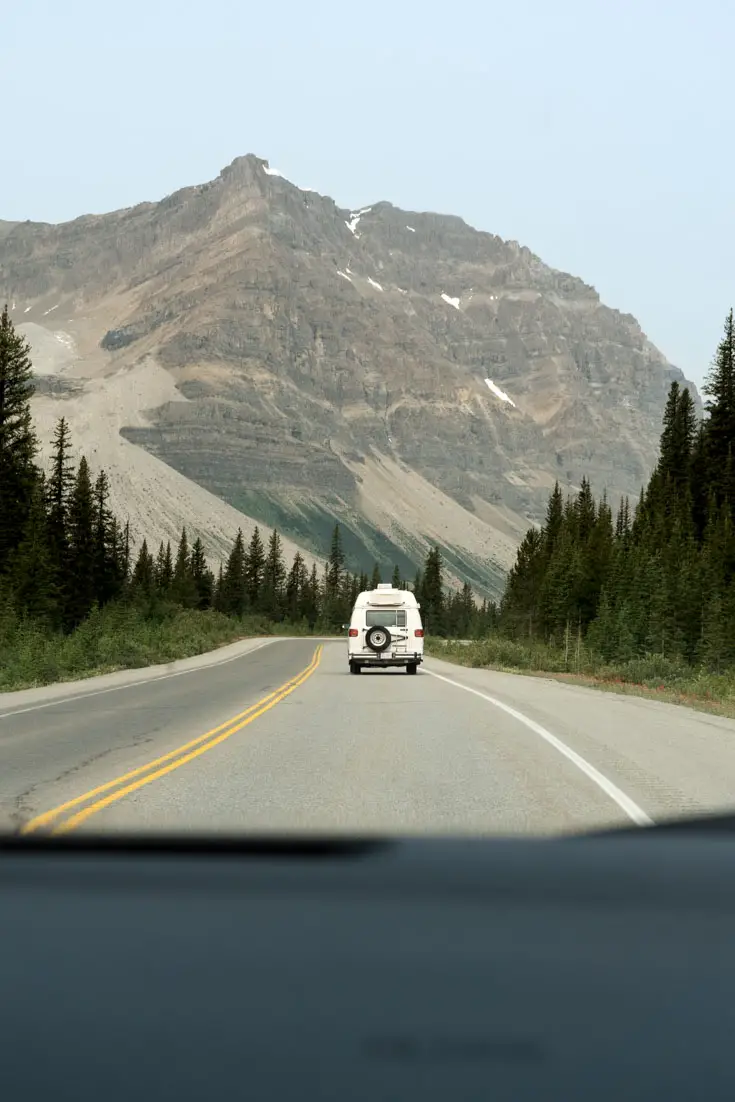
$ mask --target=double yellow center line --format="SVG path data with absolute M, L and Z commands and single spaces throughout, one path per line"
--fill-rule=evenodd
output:
M 315 671 L 319 664 L 323 647 L 319 644 L 307 668 L 244 711 L 202 735 L 182 745 L 174 750 L 56 807 L 32 819 L 21 828 L 20 834 L 28 834 L 50 828 L 50 834 L 63 834 L 74 830 L 92 816 L 125 796 L 170 773 L 207 752 L 250 724 L 281 701 L 307 680 Z

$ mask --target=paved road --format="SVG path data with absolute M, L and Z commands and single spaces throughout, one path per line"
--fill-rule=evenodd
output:
M 415 678 L 396 671 L 348 676 L 343 642 L 303 640 L 241 642 L 217 654 L 152 671 L 132 671 L 80 684 L 0 696 L 0 827 L 29 830 L 318 831 L 552 833 L 735 806 L 735 722 L 673 706 L 532 678 L 466 669 L 430 658 Z

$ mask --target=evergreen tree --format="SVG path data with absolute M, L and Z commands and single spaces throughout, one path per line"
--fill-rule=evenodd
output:
M 327 578 L 327 586 L 330 594 L 337 594 L 340 589 L 345 566 L 345 557 L 342 542 L 341 532 L 339 522 L 334 527 L 328 561 Z
M 57 626 L 58 602 L 49 548 L 43 478 L 39 477 L 34 489 L 31 505 L 22 540 L 12 557 L 11 585 L 16 610 L 23 615 Z
M 693 445 L 690 468 L 690 493 L 692 504 L 692 520 L 696 538 L 701 542 L 707 525 L 709 510 L 710 489 L 708 471 L 707 438 L 705 426 L 705 422 L 701 422 L 696 434 Z
M 153 595 L 155 587 L 155 566 L 152 556 L 148 551 L 147 542 L 144 538 L 132 572 L 131 583 L 131 591 L 136 598 L 149 598 Z
M 597 519 L 597 511 L 590 484 L 587 478 L 583 477 L 581 481 L 581 487 L 574 504 L 574 515 L 576 523 L 575 532 L 576 540 L 580 546 L 585 546 L 589 541 Z
M 219 594 L 219 606 L 221 611 L 233 616 L 242 617 L 250 606 L 248 590 L 247 567 L 247 560 L 242 530 L 239 528 L 224 573 L 218 586 Z
M 122 585 L 120 566 L 118 558 L 119 546 L 117 521 L 109 508 L 109 484 L 106 472 L 102 469 L 97 476 L 94 489 L 94 564 L 93 568 L 94 588 L 94 597 L 100 607 L 119 595 Z
M 597 616 L 589 628 L 587 639 L 589 648 L 608 662 L 614 658 L 616 650 L 616 643 L 614 637 L 615 613 L 607 591 L 603 586 L 600 597 Z
M 31 420 L 30 401 L 34 392 L 29 342 L 16 333 L 6 305 L 0 317 L 0 575 L 8 568 L 10 555 L 23 538 L 39 473 L 36 463 L 37 443 Z
M 75 469 L 71 454 L 71 440 L 69 426 L 63 416 L 57 422 L 53 437 L 50 476 L 47 483 L 48 541 L 56 587 L 63 604 L 68 601 L 72 583 L 70 571 L 69 508 L 75 481 Z
M 729 452 L 735 441 L 735 322 L 732 308 L 726 320 L 723 337 L 718 347 L 713 364 L 702 389 L 707 398 L 705 407 L 709 415 L 705 430 L 706 446 L 707 480 L 709 486 L 714 489 L 719 503 L 724 499 L 723 477 Z
M 128 585 L 131 577 L 131 547 L 130 524 L 128 520 L 123 531 L 118 556 L 120 573 L 123 580 L 123 585 Z
M 561 488 L 556 480 L 547 508 L 545 524 L 543 528 L 544 542 L 544 553 L 547 561 L 551 558 L 561 533 L 564 516 L 564 503 Z
M 513 635 L 530 635 L 541 630 L 541 601 L 546 569 L 551 569 L 545 558 L 544 535 L 536 528 L 531 528 L 527 532 L 519 547 L 514 565 L 509 572 L 501 604 L 501 619 L 507 631 Z M 559 547 L 555 545 L 552 561 L 560 556 Z M 546 620 L 551 615 L 547 611 Z
M 186 528 L 182 526 L 182 529 L 173 570 L 173 576 L 170 591 L 171 599 L 184 608 L 192 609 L 196 607 L 198 602 L 198 595 L 191 570 L 190 553 Z
M 286 568 L 283 558 L 282 545 L 279 533 L 274 529 L 269 540 L 268 549 L 264 566 L 261 608 L 265 615 L 272 621 L 279 622 L 283 617 L 285 598 Z
M 461 639 L 467 639 L 472 637 L 474 633 L 475 621 L 477 611 L 472 589 L 469 583 L 465 582 L 461 591 L 454 595 L 451 619 L 455 622 L 448 628 L 450 635 Z
M 192 546 L 190 561 L 190 571 L 197 597 L 196 607 L 200 610 L 212 608 L 214 587 L 214 576 L 208 567 L 201 538 L 197 537 Z
M 394 566 L 391 584 L 394 589 L 402 589 L 402 583 L 400 571 L 398 565 Z
M 69 504 L 68 530 L 69 534 L 69 573 L 70 587 L 65 604 L 65 625 L 70 628 L 80 624 L 90 612 L 95 601 L 95 504 L 87 459 L 82 455 L 79 465 Z
M 369 588 L 373 590 L 376 589 L 381 582 L 381 572 L 378 563 L 376 562 L 373 568 Z
M 701 639 L 697 654 L 705 666 L 717 673 L 722 672 L 726 666 L 732 661 L 732 647 L 731 636 L 720 593 L 715 591 L 710 594 L 704 610 Z
M 156 560 L 154 573 L 155 577 L 155 582 L 157 590 L 162 597 L 166 597 L 170 595 L 173 583 L 174 571 L 170 541 L 167 541 L 165 546 L 161 540 Z
M 285 589 L 285 615 L 287 620 L 296 624 L 304 614 L 304 598 L 309 579 L 307 568 L 301 554 L 297 551 L 294 557 L 292 565 L 287 577 Z
M 314 564 L 307 583 L 304 587 L 301 599 L 300 618 L 305 619 L 312 630 L 315 626 L 319 617 L 320 609 L 320 590 L 318 574 L 316 564 Z
M 630 532 L 630 509 L 629 500 L 626 495 L 621 500 L 616 518 L 615 535 L 615 540 L 621 542 L 627 538 Z
M 246 561 L 245 569 L 247 596 L 251 608 L 259 610 L 261 606 L 261 590 L 265 565 L 265 551 L 258 526 L 255 526 L 249 545 Z
M 441 636 L 445 634 L 445 607 L 443 583 L 443 564 L 440 551 L 437 545 L 428 551 L 423 572 L 422 595 L 422 620 L 426 631 L 436 636 Z
M 660 444 L 660 453 L 657 469 L 664 483 L 671 487 L 670 494 L 680 494 L 690 485 L 692 456 L 697 432 L 697 422 L 694 404 L 688 389 L 680 390 L 678 382 L 674 381 L 671 385 L 663 419 L 663 427 Z
M 214 586 L 213 603 L 213 607 L 217 612 L 226 613 L 224 587 L 224 573 L 222 564 L 220 564 L 217 579 Z

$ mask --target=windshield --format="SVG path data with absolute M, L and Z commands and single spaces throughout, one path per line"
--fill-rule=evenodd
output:
M 0 830 L 29 832 L 561 834 L 735 805 L 735 327 L 732 311 L 731 39 L 735 16 L 726 5 L 589 5 L 580 1 L 468 6 L 452 20 L 435 4 L 378 6 L 355 34 L 345 34 L 343 12 L 206 5 L 128 3 L 123 16 L 30 2 L 15 6 L 1 43 L 0 86 L 10 119 L 0 165 Z

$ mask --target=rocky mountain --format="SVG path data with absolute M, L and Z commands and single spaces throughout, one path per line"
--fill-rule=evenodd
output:
M 670 380 L 684 378 L 646 338 L 634 318 L 604 306 L 591 286 L 546 265 L 527 248 L 474 229 L 457 217 L 400 210 L 385 201 L 354 212 L 286 180 L 263 160 L 251 155 L 234 160 L 215 180 L 130 209 L 62 224 L 0 223 L 0 291 L 31 340 L 41 383 L 36 405 L 47 436 L 54 418 L 65 411 L 82 448 L 110 468 L 120 505 L 147 533 L 164 534 L 186 520 L 218 554 L 235 522 L 277 524 L 296 544 L 321 552 L 336 517 L 345 524 L 353 562 L 383 561 L 412 571 L 430 540 L 439 542 L 456 577 L 469 579 L 483 592 L 496 593 L 527 523 L 540 518 L 555 478 L 572 489 L 584 474 L 613 501 L 638 491 L 655 462 L 662 410 Z

